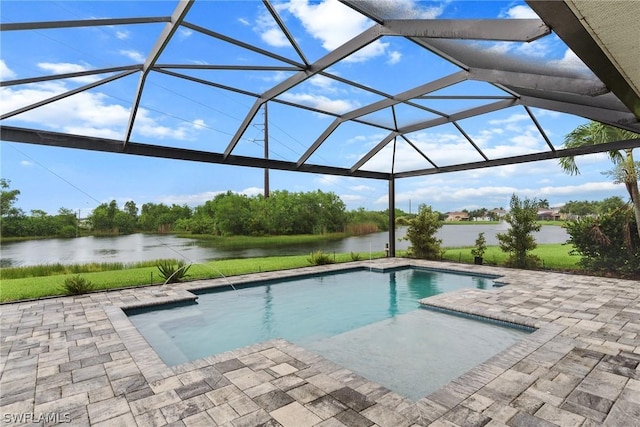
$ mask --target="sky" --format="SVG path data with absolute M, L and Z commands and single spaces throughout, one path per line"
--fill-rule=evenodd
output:
M 0 143 L 0 176 L 21 192 L 16 206 L 28 213 L 36 208 L 54 215 L 60 207 L 80 212 L 83 217 L 98 205 L 115 199 L 121 207 L 126 202 L 200 205 L 226 190 L 253 196 L 264 192 L 263 170 L 4 142 Z M 612 183 L 603 173 L 613 167 L 605 154 L 578 157 L 581 176 L 565 175 L 556 160 L 395 180 L 396 208 L 415 213 L 421 203 L 443 212 L 508 206 L 511 195 L 547 200 L 554 207 L 572 200 L 599 200 L 614 196 L 628 198 L 623 186 Z M 151 72 L 147 80 L 130 141 L 222 153 L 256 99 L 251 97 Z M 163 27 L 164 23 L 4 32 L 0 41 L 0 80 L 7 80 L 143 63 Z M 134 74 L 4 120 L 0 124 L 123 140 L 139 75 Z M 398 37 L 384 37 L 328 69 L 332 74 L 395 94 L 460 70 L 455 66 Z M 369 27 L 373 23 L 335 0 L 291 0 L 272 3 L 311 63 Z M 300 62 L 298 55 L 261 2 L 197 0 L 185 20 Z M 142 16 L 169 16 L 176 2 L 72 1 L 2 1 L 2 23 Z M 490 159 L 545 150 L 546 144 L 523 107 L 518 106 L 458 122 Z M 350 209 L 385 210 L 388 206 L 388 183 L 384 181 L 271 170 L 270 190 L 335 192 Z M 158 64 L 284 65 L 277 61 L 182 26 L 158 59 Z M 270 158 L 295 162 L 335 118 L 330 115 L 269 103 Z M 394 17 L 461 18 L 536 18 L 536 14 L 521 1 L 468 1 L 416 2 L 412 0 L 378 1 L 379 8 L 388 6 Z M 284 101 L 298 102 L 318 110 L 340 113 L 375 102 L 382 98 L 319 75 L 307 80 L 278 98 Z M 387 134 L 381 129 L 361 124 L 342 124 L 311 157 L 308 162 L 350 168 Z M 481 48 L 541 64 L 551 64 L 587 73 L 581 61 L 554 35 L 530 43 L 484 42 Z M 478 155 L 453 125 L 447 124 L 407 135 L 438 165 L 479 160 Z M 0 115 L 114 74 L 0 87 Z M 206 78 L 254 92 L 264 92 L 293 74 L 287 71 L 246 71 L 179 70 L 191 76 Z M 564 136 L 586 119 L 532 108 L 555 148 L 562 148 Z M 263 151 L 264 114 L 260 111 L 232 153 L 236 155 L 260 155 Z M 394 171 L 430 166 L 408 144 L 398 141 Z M 476 82 L 465 82 L 440 90 L 434 94 L 505 95 L 497 88 Z M 449 114 L 478 105 L 478 101 L 449 101 L 433 99 L 422 103 Z M 401 104 L 396 108 L 401 126 L 436 117 Z M 390 172 L 391 144 L 365 164 L 362 169 Z M 362 118 L 393 125 L 390 109 Z

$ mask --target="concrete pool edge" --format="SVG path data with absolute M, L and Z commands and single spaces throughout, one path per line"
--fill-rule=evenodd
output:
M 323 426 L 347 424 L 347 420 L 366 420 L 366 425 L 392 426 L 413 425 L 461 426 L 470 424 L 500 426 L 557 424 L 565 426 L 632 425 L 640 411 L 640 284 L 636 281 L 414 260 L 386 259 L 372 263 L 381 268 L 415 265 L 421 267 L 497 275 L 510 286 L 482 291 L 471 290 L 433 297 L 464 312 L 521 318 L 539 327 L 539 348 L 512 348 L 514 354 L 488 360 L 503 367 L 468 372 L 441 389 L 415 403 L 353 375 L 349 371 L 283 341 L 266 342 L 258 352 L 237 351 L 225 361 L 205 359 L 171 369 L 153 357 L 154 353 L 128 320 L 122 308 L 184 299 L 197 284 L 180 284 L 154 288 L 132 289 L 1 305 L 2 326 L 0 364 L 3 414 L 33 414 L 70 413 L 74 425 L 162 425 L 176 422 L 183 426 L 212 425 L 215 420 L 237 427 L 277 422 L 286 427 L 304 425 L 300 420 Z M 267 362 L 283 375 L 246 389 L 234 385 L 247 383 L 237 375 L 247 372 L 256 381 L 268 371 L 257 364 Z M 264 396 L 288 396 L 290 402 L 278 408 L 265 405 Z M 330 414 L 318 405 L 330 403 L 343 412 Z M 211 380 L 213 375 L 231 383 L 220 387 Z M 320 389 L 324 395 L 309 402 L 310 392 Z M 311 267 L 308 271 L 334 270 Z

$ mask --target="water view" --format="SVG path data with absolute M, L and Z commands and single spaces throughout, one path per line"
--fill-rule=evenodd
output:
M 170 235 L 136 234 L 112 237 L 83 237 L 71 239 L 57 239 L 35 240 L 2 244 L 1 252 L 1 267 L 9 267 L 56 263 L 69 264 L 97 262 L 122 262 L 127 263 L 166 258 L 185 258 L 192 262 L 200 262 L 217 259 L 307 254 L 315 250 L 340 253 L 378 251 L 382 251 L 389 240 L 387 231 L 354 237 L 350 237 L 333 241 L 281 246 L 255 247 L 236 249 L 222 248 L 210 241 L 177 237 Z M 484 232 L 489 246 L 497 244 L 496 234 L 507 230 L 508 224 L 495 224 L 445 225 L 438 231 L 438 236 L 443 242 L 443 247 L 455 247 L 472 246 L 479 232 Z M 569 237 L 566 230 L 558 226 L 543 226 L 540 231 L 534 235 L 538 244 L 565 243 Z M 403 250 L 409 246 L 409 241 L 396 241 L 396 249 Z M 397 238 L 404 236 L 407 229 L 403 227 L 396 230 Z

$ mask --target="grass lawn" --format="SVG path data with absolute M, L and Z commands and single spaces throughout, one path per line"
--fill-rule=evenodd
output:
M 204 263 L 193 264 L 188 271 L 189 280 L 231 276 L 267 271 L 273 271 L 297 268 L 313 265 L 308 261 L 309 255 L 220 260 Z M 63 286 L 65 279 L 77 274 L 72 272 L 52 273 L 54 275 L 38 276 L 49 270 L 40 266 L 36 266 L 32 277 L 9 279 L 3 278 L 0 284 L 0 301 L 4 302 L 45 297 L 65 294 Z M 92 283 L 97 290 L 102 290 L 158 284 L 164 282 L 153 263 L 125 267 L 121 269 L 82 272 L 81 276 Z M 539 245 L 533 253 L 543 260 L 543 268 L 564 271 L 578 269 L 577 262 L 580 257 L 570 255 L 571 246 L 562 244 Z M 448 248 L 443 256 L 443 260 L 465 263 L 473 263 L 472 248 Z M 508 256 L 496 246 L 490 246 L 485 253 L 484 263 L 488 265 L 503 265 Z M 353 260 L 350 254 L 335 254 L 335 262 L 348 262 Z M 371 258 L 380 258 L 384 256 L 384 252 L 374 252 Z M 369 259 L 369 253 L 359 253 L 360 259 Z M 9 276 L 12 269 L 4 269 L 3 276 Z M 398 251 L 397 256 L 403 256 L 405 251 Z M 87 271 L 75 267 L 72 271 Z M 101 265 L 93 264 L 91 268 L 96 269 Z M 109 264 L 102 267 L 109 268 Z
M 294 256 L 270 257 L 240 259 L 218 260 L 206 263 L 193 264 L 188 271 L 189 280 L 212 278 L 224 276 L 232 276 L 259 272 L 283 270 L 304 267 L 312 265 L 308 260 L 308 255 Z M 0 286 L 0 301 L 5 302 L 26 299 L 32 299 L 65 294 L 63 287 L 65 279 L 76 275 L 72 273 L 13 279 L 2 279 Z M 114 270 L 88 272 L 80 275 L 92 283 L 97 290 L 104 290 L 164 283 L 155 265 L 145 267 L 136 267 Z M 351 254 L 335 254 L 335 262 L 347 262 L 352 261 Z M 380 258 L 384 256 L 384 252 L 373 252 L 371 258 Z M 370 253 L 360 255 L 364 259 L 368 259 Z
M 569 254 L 573 247 L 565 244 L 544 244 L 537 247 L 532 253 L 540 258 L 542 262 L 542 268 L 549 269 L 566 271 L 579 269 L 578 263 L 580 256 Z M 470 263 L 474 263 L 474 258 L 471 254 L 472 247 L 466 248 L 451 248 L 446 250 L 443 259 L 455 262 Z M 484 255 L 484 264 L 491 265 L 503 265 L 508 258 L 508 254 L 501 251 L 498 246 L 489 246 Z

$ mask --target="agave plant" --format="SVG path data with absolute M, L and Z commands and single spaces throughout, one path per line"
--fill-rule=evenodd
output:
M 325 252 L 318 250 L 320 251 L 315 251 L 311 253 L 309 258 L 307 258 L 308 262 L 314 265 L 323 265 L 330 264 L 334 263 L 334 261 L 329 254 L 323 253 Z
M 161 260 L 156 265 L 159 271 L 160 276 L 164 279 L 164 283 L 176 283 L 189 276 L 187 273 L 192 264 L 187 264 L 182 260 Z

